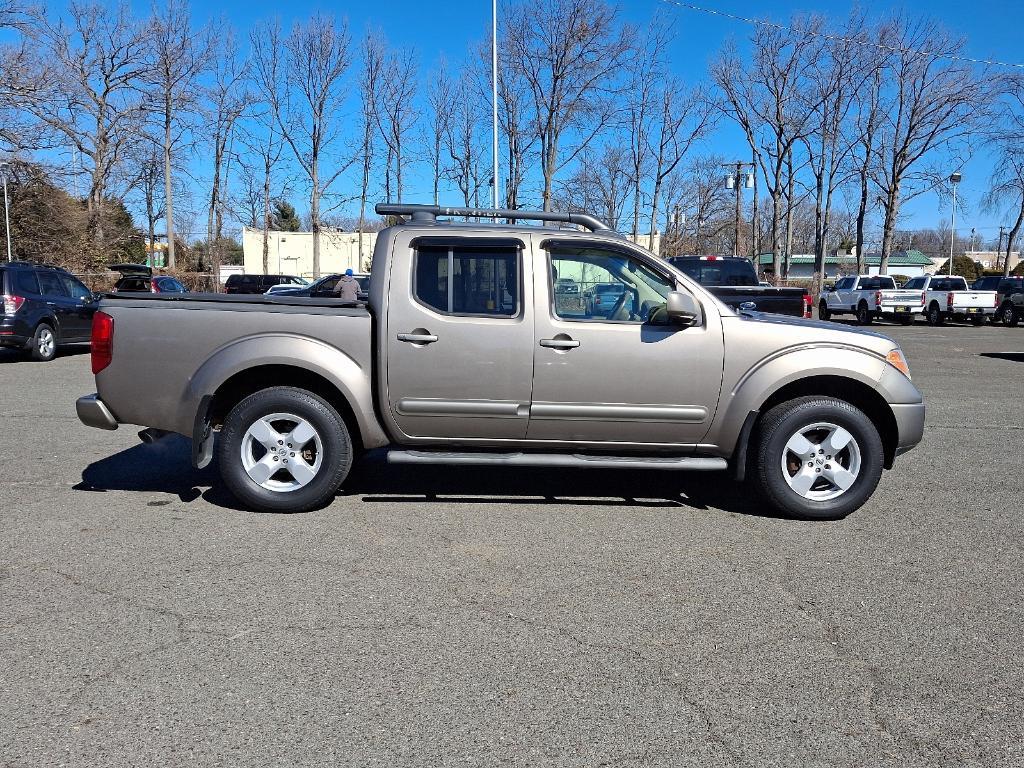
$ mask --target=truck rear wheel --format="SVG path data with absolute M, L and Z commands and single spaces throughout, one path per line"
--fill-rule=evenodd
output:
M 871 324 L 873 317 L 866 303 L 866 302 L 861 301 L 857 308 L 856 314 L 857 324 L 865 326 Z
M 274 387 L 255 392 L 232 408 L 225 421 L 218 440 L 218 459 L 222 478 L 234 497 L 251 509 L 274 512 L 299 512 L 321 507 L 330 501 L 349 472 L 352 461 L 352 442 L 347 426 L 336 410 L 322 398 L 308 391 L 287 387 Z
M 759 427 L 754 459 L 754 477 L 764 496 L 777 510 L 794 517 L 811 520 L 834 520 L 842 518 L 859 508 L 873 494 L 880 478 L 883 465 L 883 446 L 878 432 L 869 418 L 850 403 L 830 397 L 805 397 L 786 402 L 774 407 L 764 417 Z

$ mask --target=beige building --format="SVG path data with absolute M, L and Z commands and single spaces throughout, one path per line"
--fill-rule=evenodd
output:
M 311 232 L 297 232 L 269 231 L 268 236 L 268 274 L 280 274 L 293 275 L 309 278 L 313 278 L 313 236 Z M 357 272 L 367 272 L 377 233 L 363 233 L 364 265 L 359 264 L 359 233 L 330 230 L 321 232 L 320 247 L 320 271 L 322 275 L 344 272 L 348 267 Z M 245 273 L 264 274 L 263 259 L 263 232 L 257 229 L 244 228 L 242 235 Z
M 363 264 L 359 265 L 359 233 L 330 230 L 321 232 L 320 274 L 324 275 L 343 272 L 350 267 L 356 272 L 368 272 L 377 232 L 363 233 Z M 269 231 L 268 236 L 268 274 L 294 275 L 309 278 L 313 278 L 313 237 L 311 232 L 295 232 Z M 245 273 L 264 274 L 263 259 L 263 235 L 262 230 L 245 227 L 242 234 Z M 646 248 L 650 239 L 648 235 L 639 235 L 636 242 Z M 655 247 L 660 246 L 660 235 L 656 234 L 654 240 Z

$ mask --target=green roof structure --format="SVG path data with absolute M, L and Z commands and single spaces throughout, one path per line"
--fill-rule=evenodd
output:
M 898 251 L 891 254 L 889 258 L 889 268 L 902 266 L 925 267 L 933 265 L 933 261 L 922 252 L 916 249 L 907 251 Z M 825 266 L 856 266 L 856 258 L 851 255 L 845 255 L 826 254 L 824 260 Z M 791 256 L 790 265 L 814 265 L 814 255 L 799 254 Z M 880 267 L 881 253 L 869 253 L 864 255 L 867 267 Z M 771 252 L 758 255 L 758 263 L 762 266 L 771 266 L 773 261 Z

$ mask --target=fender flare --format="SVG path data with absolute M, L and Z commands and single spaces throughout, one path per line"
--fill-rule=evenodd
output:
M 875 390 L 887 403 L 918 402 L 921 397 L 910 381 L 898 374 L 905 386 L 887 374 L 888 364 L 880 357 L 862 348 L 830 343 L 806 344 L 777 351 L 756 363 L 739 379 L 731 391 L 723 392 L 715 420 L 706 440 L 731 454 L 741 435 L 745 423 L 753 411 L 760 412 L 764 403 L 784 387 L 804 379 L 819 377 L 831 377 L 851 380 Z
M 369 447 L 386 443 L 387 439 L 375 416 L 372 389 L 372 372 L 361 367 L 355 360 L 340 349 L 315 338 L 292 334 L 272 333 L 245 337 L 234 341 L 216 350 L 203 362 L 189 381 L 182 399 L 182 413 L 186 413 L 189 423 L 181 425 L 202 443 L 207 423 L 206 414 L 213 397 L 222 385 L 232 377 L 247 370 L 270 366 L 282 366 L 302 369 L 318 375 L 335 387 L 351 408 L 365 445 Z

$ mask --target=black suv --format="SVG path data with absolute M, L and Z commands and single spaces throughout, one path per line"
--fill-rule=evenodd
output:
M 294 284 L 297 289 L 304 287 L 305 283 L 296 277 L 288 275 L 269 275 L 244 273 L 230 275 L 225 284 L 225 292 L 231 294 L 264 294 L 271 286 L 287 284 Z
M 62 268 L 22 262 L 11 262 L 0 266 L 0 290 L 2 294 L 2 305 L 0 315 L 0 346 L 29 352 L 34 360 L 47 361 L 54 359 L 59 345 L 90 341 L 92 318 L 97 306 L 96 296 L 82 283 Z
M 1012 276 L 1006 277 L 998 276 L 985 276 L 978 279 L 971 285 L 973 290 L 997 291 L 997 309 L 991 319 L 993 323 L 1003 322 L 1009 325 L 1015 325 L 1018 319 L 1014 305 L 1010 298 L 1015 294 L 1024 293 L 1024 276 Z

